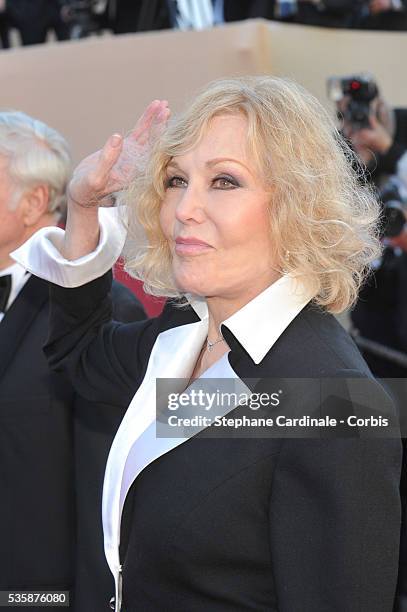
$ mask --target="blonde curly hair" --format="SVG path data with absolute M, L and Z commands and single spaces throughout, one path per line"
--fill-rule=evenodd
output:
M 360 180 L 362 171 L 355 156 L 340 136 L 333 121 L 317 99 L 299 85 L 287 79 L 267 76 L 251 76 L 216 80 L 205 87 L 179 116 L 172 119 L 156 143 L 142 175 L 131 184 L 124 196 L 128 237 L 124 252 L 125 268 L 130 275 L 143 281 L 145 291 L 155 296 L 182 297 L 173 280 L 170 249 L 159 224 L 160 206 L 165 194 L 165 170 L 170 160 L 193 149 L 201 139 L 213 116 L 242 113 L 248 121 L 248 148 L 262 178 L 270 187 L 270 235 L 276 269 L 297 276 L 314 297 L 312 301 L 332 313 L 339 313 L 354 304 L 361 284 L 370 270 L 369 263 L 380 255 L 379 225 L 380 207 L 371 188 Z

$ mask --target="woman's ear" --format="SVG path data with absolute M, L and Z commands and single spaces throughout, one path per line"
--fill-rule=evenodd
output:
M 26 227 L 30 227 L 37 224 L 42 217 L 48 213 L 49 197 L 49 189 L 47 185 L 41 184 L 29 190 L 23 195 L 21 203 L 22 218 Z

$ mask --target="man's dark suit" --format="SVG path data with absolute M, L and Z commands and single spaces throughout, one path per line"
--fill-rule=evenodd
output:
M 7 12 L 11 25 L 19 31 L 23 45 L 39 44 L 45 42 L 48 30 L 54 29 L 58 40 L 66 40 L 69 35 L 69 30 L 67 24 L 62 21 L 60 13 L 63 0 L 6 0 Z
M 374 163 L 369 165 L 369 172 L 376 183 L 383 183 L 384 175 L 397 175 L 398 163 L 401 158 L 407 151 L 407 108 L 394 108 L 395 126 L 395 131 L 392 144 L 389 150 L 384 155 L 376 154 Z
M 237 2 L 234 0 L 224 0 L 224 19 L 226 22 L 237 21 L 261 17 L 268 19 L 273 19 L 274 17 L 275 4 L 274 0 L 244 0 Z
M 111 444 L 127 406 L 120 406 L 100 401 L 93 402 L 76 395 L 73 408 L 74 420 L 76 505 L 77 531 L 77 541 L 75 571 L 74 608 L 75 612 L 102 612 L 106 607 L 106 602 L 110 599 L 113 588 L 113 579 L 106 562 L 103 547 L 103 534 L 101 512 L 103 478 L 107 459 Z M 145 319 L 144 310 L 131 292 L 118 282 L 112 285 L 112 295 L 115 320 L 125 323 Z
M 8 17 L 6 12 L 0 10 L 0 37 L 1 47 L 4 49 L 9 48 L 10 44 L 9 35 L 9 22 Z
M 346 438 L 293 439 L 289 437 L 252 439 L 231 437 L 224 439 L 207 437 L 207 429 L 148 464 L 134 482 L 127 497 L 121 527 L 120 559 L 123 565 L 123 609 L 127 612 L 208 612 L 391 612 L 396 585 L 400 523 L 399 485 L 402 447 L 398 439 Z M 108 274 L 76 290 L 52 287 L 50 338 L 45 350 L 53 368 L 67 372 L 83 396 L 127 405 L 144 375 L 149 356 L 159 332 L 200 320 L 191 307 L 181 310 L 167 304 L 160 318 L 123 326 L 110 321 L 111 307 L 108 297 L 110 279 Z M 334 317 L 309 303 L 297 316 L 257 366 L 240 343 L 224 324 L 220 329 L 231 350 L 228 357 L 231 366 L 241 379 L 334 377 L 361 377 L 372 385 L 380 406 L 389 400 L 372 375 L 352 340 Z M 299 395 L 304 408 L 309 408 L 306 398 Z
M 353 12 L 355 4 L 352 0 L 344 0 L 340 1 L 330 0 L 323 3 L 324 9 L 320 10 L 313 2 L 300 2 L 298 5 L 298 12 L 295 21 L 301 24 L 323 27 L 344 28 L 350 27 L 352 22 Z
M 300 2 L 297 7 L 297 13 L 287 20 L 303 24 L 336 27 L 346 27 L 350 19 L 347 14 L 347 8 L 342 9 L 336 9 L 335 2 L 325 3 L 330 5 L 325 11 L 318 10 L 312 2 Z M 277 3 L 273 0 L 245 0 L 237 2 L 234 0 L 224 0 L 224 18 L 226 22 L 261 17 L 272 20 L 277 18 L 276 13 Z M 347 3 L 351 6 L 351 1 Z
M 375 15 L 370 15 L 366 17 L 356 20 L 355 27 L 363 29 L 398 31 L 403 31 L 407 30 L 407 0 L 402 0 L 401 2 L 403 9 L 400 11 L 391 10 L 382 12 Z
M 109 445 L 118 423 L 110 419 L 107 426 L 106 416 L 107 406 L 90 405 L 75 397 L 71 385 L 63 376 L 50 372 L 42 350 L 48 328 L 48 284 L 32 276 L 7 312 L 0 326 L 0 579 L 0 589 L 24 588 L 73 590 L 75 578 L 74 555 L 80 569 L 89 568 L 89 555 L 92 559 L 92 570 L 100 579 L 95 595 L 110 589 L 111 577 L 102 555 L 98 555 L 102 531 L 97 522 L 100 512 L 99 492 L 87 490 L 84 480 L 85 475 L 95 483 L 104 467 Z M 116 284 L 114 301 L 121 304 L 117 314 L 126 321 L 143 318 L 144 312 L 137 301 L 126 288 Z M 90 514 L 95 517 L 87 543 L 93 549 L 78 549 L 75 554 L 76 530 L 75 515 L 79 519 L 79 538 L 83 522 Z M 88 600 L 87 590 L 95 587 L 90 574 L 88 583 L 81 584 L 84 597 Z M 75 501 L 74 470 L 76 462 L 76 482 L 81 498 Z M 88 429 L 79 436 L 86 413 Z M 78 601 L 76 611 L 88 610 Z M 100 421 L 105 429 L 102 436 L 98 431 Z M 74 434 L 77 438 L 73 453 Z
M 113 2 L 108 2 L 105 18 L 107 27 L 111 27 L 115 34 L 120 34 L 132 32 L 149 31 L 167 29 L 171 27 L 169 10 L 166 2 L 161 0 L 116 0 Z

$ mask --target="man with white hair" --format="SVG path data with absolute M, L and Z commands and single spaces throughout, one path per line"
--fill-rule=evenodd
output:
M 76 596 L 70 610 L 80 611 L 104 609 L 111 594 L 111 578 L 103 556 L 100 501 L 103 473 L 109 447 L 123 414 L 122 407 L 94 405 L 90 400 L 75 396 L 70 384 L 60 375 L 50 371 L 42 349 L 48 333 L 48 286 L 44 281 L 31 275 L 8 255 L 42 227 L 56 225 L 65 214 L 65 191 L 71 172 L 70 152 L 66 141 L 60 134 L 43 123 L 19 112 L 0 112 L 0 543 L 0 590 L 65 590 Z M 113 291 L 115 319 L 127 322 L 145 318 L 143 308 L 129 290 L 116 283 Z

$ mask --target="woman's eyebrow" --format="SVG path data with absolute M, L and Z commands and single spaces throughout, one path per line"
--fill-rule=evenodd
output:
M 170 168 L 170 167 L 181 170 L 181 168 L 177 163 L 177 162 L 172 160 L 167 164 L 166 168 Z
M 249 168 L 242 162 L 237 159 L 233 159 L 232 157 L 216 157 L 216 158 L 208 160 L 205 164 L 206 167 L 211 168 L 222 162 L 231 162 L 237 164 L 243 168 L 253 176 L 253 171 Z M 176 161 L 171 160 L 167 165 L 167 169 L 172 168 L 175 170 L 180 170 L 182 173 L 183 171 L 181 167 Z
M 215 158 L 211 160 L 208 160 L 205 165 L 209 167 L 215 166 L 219 163 L 224 162 L 231 162 L 240 165 L 245 168 L 248 172 L 252 174 L 252 171 L 242 162 L 236 159 L 232 158 L 225 157 L 221 157 L 219 158 Z
M 246 169 L 250 174 L 254 173 L 242 162 L 233 158 L 223 157 L 219 157 L 221 158 L 216 158 L 209 160 L 205 162 L 205 166 L 210 168 L 222 162 L 231 162 L 239 165 Z M 176 161 L 172 160 L 168 163 L 167 168 L 172 168 L 182 170 Z

